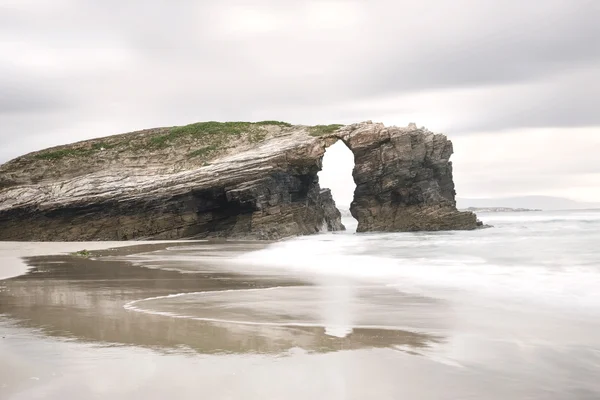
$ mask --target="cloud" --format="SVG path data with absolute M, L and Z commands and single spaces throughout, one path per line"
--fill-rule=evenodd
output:
M 599 4 L 589 1 L 580 2 L 548 1 L 542 6 L 537 2 L 523 3 L 509 0 L 503 2 L 481 1 L 476 2 L 463 0 L 442 6 L 436 1 L 426 1 L 417 3 L 403 12 L 401 22 L 397 27 L 379 20 L 377 25 L 378 35 L 382 35 L 382 31 L 395 36 L 394 46 L 388 49 L 388 56 L 379 60 L 378 88 L 400 89 L 462 87 L 529 81 L 553 75 L 575 66 L 596 64 L 600 59 L 600 51 L 590 39 L 600 37 L 600 26 L 596 23 L 600 12 Z M 396 14 L 387 14 L 387 20 L 395 19 Z
M 46 89 L 35 89 L 21 82 L 9 81 L 4 78 L 0 78 L 0 119 L 3 114 L 13 114 L 37 112 L 43 112 L 58 109 L 64 102 L 63 98 L 55 95 Z
M 375 97 L 349 101 L 340 105 L 339 109 L 349 116 L 361 112 L 375 120 L 384 120 L 390 123 L 405 125 L 407 121 L 414 121 L 433 130 L 455 135 L 482 132 L 492 133 L 509 129 L 547 127 L 587 127 L 600 125 L 600 115 L 596 109 L 596 104 L 600 104 L 600 83 L 596 78 L 597 68 L 588 67 L 566 71 L 561 75 L 533 81 L 466 88 L 426 90 L 384 97 Z
M 524 2 L 515 0 L 399 1 L 388 0 L 283 2 L 274 0 L 205 2 L 54 0 L 51 6 L 44 0 L 5 0 L 0 7 L 0 161 L 50 145 L 156 126 L 167 126 L 203 120 L 288 120 L 295 123 L 349 123 L 367 119 L 401 125 L 411 122 L 458 137 L 462 135 L 504 135 L 502 131 L 518 129 L 600 127 L 600 115 L 594 107 L 600 103 L 600 88 L 596 74 L 600 67 L 600 3 L 592 0 L 555 0 Z

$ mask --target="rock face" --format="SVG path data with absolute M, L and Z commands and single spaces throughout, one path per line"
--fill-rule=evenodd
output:
M 295 126 L 273 120 L 259 123 L 203 123 L 180 127 L 154 129 L 73 144 L 29 154 L 0 166 L 0 240 L 111 240 L 225 237 L 271 239 L 345 229 L 329 190 L 320 188 L 317 175 L 326 148 L 341 138 L 354 153 L 356 166 L 353 174 L 357 187 L 350 212 L 359 220 L 358 231 L 403 231 L 477 228 L 478 223 L 474 213 L 456 211 L 450 157 L 453 147 L 446 137 L 411 126 L 407 128 L 387 127 L 369 122 L 345 126 Z
M 452 143 L 443 135 L 431 133 L 412 124 L 408 128 L 386 127 L 380 124 L 360 124 L 340 129 L 341 137 L 355 155 L 355 167 L 353 175 L 357 187 L 351 209 L 352 215 L 359 221 L 357 232 L 380 231 L 426 231 L 475 229 L 478 225 L 475 214 L 468 212 L 458 212 L 456 208 L 455 194 L 450 157 L 453 152 Z

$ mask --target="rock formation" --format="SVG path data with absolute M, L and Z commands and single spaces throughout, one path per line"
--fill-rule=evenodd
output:
M 324 226 L 331 231 L 344 229 L 329 190 L 320 188 L 317 176 L 326 147 L 342 139 L 355 155 L 354 179 L 357 185 L 351 212 L 358 221 L 358 231 L 396 231 L 474 229 L 479 225 L 473 213 L 456 211 L 451 166 L 452 143 L 445 137 L 411 125 L 407 128 L 387 127 L 369 122 L 345 126 L 294 126 L 274 120 L 255 123 L 202 123 L 179 127 L 153 129 L 61 146 L 26 155 L 0 166 L 0 240 L 113 240 L 224 237 L 273 239 L 319 232 Z
M 474 229 L 478 224 L 475 214 L 467 212 L 458 212 L 456 208 L 455 191 L 452 175 L 452 166 L 449 160 L 453 150 L 452 143 L 443 135 L 435 134 L 411 124 L 406 128 L 391 127 L 387 128 L 380 124 L 360 124 L 344 128 L 339 131 L 340 136 L 355 155 L 354 179 L 357 186 L 351 208 L 352 215 L 359 221 L 357 232 L 380 231 L 425 231 Z

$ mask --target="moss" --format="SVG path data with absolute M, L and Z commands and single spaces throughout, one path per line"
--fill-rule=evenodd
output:
M 35 155 L 35 158 L 45 160 L 58 160 L 67 157 L 75 157 L 88 156 L 98 151 L 109 149 L 115 147 L 115 145 L 111 145 L 104 142 L 101 142 L 92 144 L 91 148 L 86 147 L 76 148 L 65 148 L 57 150 L 51 151 L 45 151 L 41 153 Z
M 92 144 L 92 150 L 97 150 L 95 151 L 102 150 L 107 150 L 116 147 L 116 145 L 115 144 L 111 144 L 104 142 L 98 142 L 100 143 L 96 143 Z
M 288 127 L 292 127 L 293 125 L 289 123 L 280 121 L 260 121 L 255 123 L 255 124 L 261 126 L 267 126 L 271 125 L 273 126 Z
M 158 135 L 150 138 L 148 145 L 152 148 L 161 149 L 169 146 L 181 139 L 187 137 L 197 140 L 201 140 L 207 143 L 220 145 L 233 138 L 237 138 L 244 134 L 250 134 L 250 142 L 257 142 L 262 140 L 266 137 L 266 133 L 260 128 L 267 126 L 292 127 L 292 125 L 288 123 L 280 121 L 241 122 L 222 122 L 210 121 L 208 122 L 201 122 L 183 126 L 173 127 L 169 129 L 168 133 Z M 198 152 L 202 151 L 199 148 Z
M 190 153 L 190 157 L 206 156 L 214 152 L 231 140 L 246 134 L 249 141 L 253 143 L 259 142 L 265 139 L 267 133 L 264 127 L 271 126 L 277 126 L 283 128 L 292 127 L 292 125 L 284 121 L 268 121 L 255 122 L 219 122 L 213 121 L 196 123 L 183 126 L 161 129 L 160 133 L 149 136 L 141 141 L 132 141 L 130 137 L 119 138 L 119 142 L 114 139 L 108 142 L 104 141 L 77 148 L 67 148 L 45 151 L 35 155 L 35 158 L 43 160 L 60 160 L 65 158 L 82 157 L 90 156 L 99 151 L 116 148 L 121 152 L 128 149 L 142 151 L 163 149 L 173 145 L 183 138 L 190 138 L 204 146 Z
M 88 258 L 91 256 L 91 252 L 90 252 L 85 249 L 84 250 L 78 251 L 74 253 L 71 253 L 75 256 L 86 258 Z
M 315 137 L 321 136 L 328 135 L 333 133 L 345 125 L 337 124 L 331 124 L 329 125 L 319 125 L 313 126 L 309 128 L 309 134 L 312 136 L 317 136 Z
M 266 132 L 262 131 L 257 131 L 259 132 L 252 132 L 249 136 L 249 141 L 252 143 L 258 143 L 264 141 L 264 140 L 266 137 Z
M 58 160 L 67 157 L 72 157 L 84 155 L 88 154 L 89 150 L 87 149 L 59 149 L 61 150 L 49 151 L 41 153 L 35 155 L 35 158 L 45 160 Z
M 191 137 L 197 139 L 203 139 L 213 141 L 221 142 L 234 136 L 239 137 L 241 134 L 250 130 L 253 124 L 248 122 L 222 122 L 209 121 L 171 128 L 168 133 L 152 137 L 149 142 L 149 145 L 154 148 L 163 148 L 167 147 L 181 138 L 186 137 Z
M 202 158 L 206 157 L 213 153 L 217 150 L 217 146 L 215 145 L 211 145 L 204 147 L 188 153 L 188 157 L 191 158 L 201 157 Z
M 33 157 L 42 160 L 60 160 L 65 158 L 84 157 L 90 156 L 100 151 L 116 148 L 116 152 L 135 151 L 160 150 L 175 145 L 181 140 L 185 139 L 195 144 L 198 149 L 187 154 L 191 158 L 204 158 L 213 156 L 220 150 L 226 147 L 231 141 L 242 138 L 246 141 L 252 143 L 259 143 L 266 139 L 268 133 L 267 126 L 276 126 L 282 128 L 288 128 L 294 125 L 281 121 L 268 120 L 255 122 L 218 122 L 214 121 L 202 122 L 169 128 L 158 128 L 145 137 L 135 136 L 112 137 L 108 140 L 85 145 L 75 148 L 64 147 L 60 149 L 49 150 L 38 153 Z M 323 136 L 331 134 L 343 126 L 338 124 L 318 125 L 308 128 L 310 136 Z

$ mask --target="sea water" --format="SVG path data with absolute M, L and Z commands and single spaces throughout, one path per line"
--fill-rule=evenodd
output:
M 57 345 L 68 348 L 60 353 L 75 355 L 95 379 L 125 376 L 137 388 L 147 388 L 147 397 L 163 387 L 183 398 L 194 398 L 200 389 L 209 391 L 211 398 L 371 398 L 600 399 L 600 211 L 499 213 L 480 214 L 479 218 L 493 228 L 460 232 L 354 234 L 351 220 L 343 221 L 350 229 L 346 232 L 329 232 L 266 244 L 259 242 L 205 242 L 174 245 L 140 254 L 113 257 L 142 267 L 181 271 L 206 281 L 233 282 L 222 289 L 201 290 L 186 286 L 156 295 L 147 289 L 120 305 L 119 282 L 103 279 L 79 281 L 73 278 L 63 291 L 65 296 L 72 291 L 83 297 L 96 293 L 107 305 L 103 308 L 89 306 L 85 314 L 98 321 L 98 329 L 133 340 L 126 333 L 141 324 L 155 334 L 163 332 L 170 339 L 174 334 L 185 343 L 194 343 L 210 355 L 148 353 L 129 348 L 107 349 L 33 337 L 24 338 L 23 349 L 35 348 L 34 366 L 40 354 L 54 354 Z M 8 316 L 10 324 L 30 304 L 66 306 L 57 298 L 26 296 Z M 152 365 L 143 378 L 115 370 L 122 363 L 130 363 L 130 372 L 142 365 Z M 53 366 L 48 371 L 74 377 L 79 371 L 67 366 Z M 127 398 L 120 387 L 101 385 L 112 398 Z M 66 393 L 78 378 L 56 387 L 56 393 Z M 174 383 L 190 371 L 198 375 L 178 385 Z M 63 330 L 75 325 L 71 319 L 59 319 Z M 22 331 L 4 327 L 11 337 L 18 338 Z M 143 280 L 151 288 L 161 282 Z M 7 342 L 9 355 L 16 344 Z M 124 285 L 136 287 L 136 279 Z M 24 391 L 22 398 L 34 398 Z M 119 330 L 108 329 L 115 323 Z

